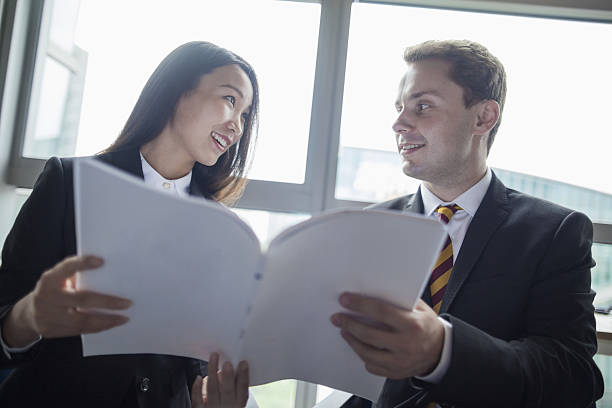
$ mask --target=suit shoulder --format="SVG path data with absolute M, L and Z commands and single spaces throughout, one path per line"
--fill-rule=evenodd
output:
M 410 194 L 403 196 L 388 200 L 380 203 L 376 203 L 366 207 L 366 209 L 377 209 L 381 210 L 382 209 L 403 210 L 406 206 L 413 198 L 415 194 Z
M 507 188 L 507 194 L 508 202 L 513 211 L 516 212 L 526 219 L 546 219 L 550 221 L 556 220 L 560 222 L 570 216 L 590 222 L 590 219 L 583 213 L 563 206 L 553 202 L 511 189 Z

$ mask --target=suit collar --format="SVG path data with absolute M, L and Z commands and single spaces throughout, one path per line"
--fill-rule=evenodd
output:
M 506 218 L 509 212 L 507 192 L 506 188 L 493 172 L 492 180 L 479 208 L 469 226 L 466 235 L 455 263 L 451 277 L 445 292 L 440 313 L 448 311 L 461 287 L 469 275 L 491 237 Z
M 99 155 L 99 159 L 118 168 L 142 179 L 144 178 L 142 168 L 139 149 L 137 148 L 128 148 L 106 153 Z
M 424 207 L 422 198 L 421 187 L 419 186 L 418 190 L 413 195 L 407 196 L 405 200 L 403 201 L 404 207 L 399 209 L 406 211 L 420 214 L 424 214 Z
M 127 148 L 102 154 L 98 156 L 99 159 L 142 179 L 144 178 L 139 148 L 135 147 Z M 199 184 L 205 184 L 205 182 L 198 183 L 198 180 L 205 180 L 205 169 L 202 169 L 203 166 L 197 163 L 194 167 L 188 191 L 190 195 L 202 197 L 210 198 L 205 189 Z

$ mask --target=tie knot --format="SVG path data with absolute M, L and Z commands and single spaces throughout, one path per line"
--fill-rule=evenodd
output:
M 462 208 L 455 204 L 450 204 L 452 205 L 444 206 L 438 206 L 435 211 L 437 213 L 444 224 L 447 224 L 453 216 L 457 211 L 462 210 Z

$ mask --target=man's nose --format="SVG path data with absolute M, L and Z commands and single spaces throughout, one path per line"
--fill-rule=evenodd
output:
M 413 127 L 410 120 L 405 112 L 400 112 L 397 118 L 393 124 L 392 127 L 393 130 L 396 135 L 410 131 Z

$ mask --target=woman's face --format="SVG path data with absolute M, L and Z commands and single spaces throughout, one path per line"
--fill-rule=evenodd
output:
M 218 68 L 200 78 L 198 85 L 195 89 L 182 96 L 178 103 L 174 117 L 169 124 L 169 129 L 173 135 L 173 139 L 179 144 L 179 149 L 184 151 L 190 160 L 196 161 L 208 166 L 214 165 L 220 156 L 234 144 L 238 142 L 244 131 L 245 122 L 252 104 L 253 90 L 250 80 L 246 73 L 237 65 L 226 65 Z

